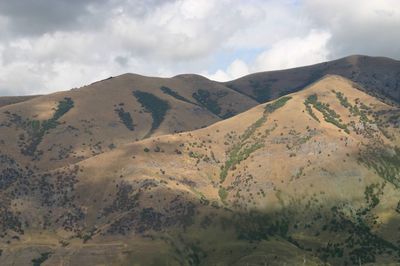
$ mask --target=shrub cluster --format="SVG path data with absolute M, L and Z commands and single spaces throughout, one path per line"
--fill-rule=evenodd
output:
M 147 137 L 149 136 L 160 126 L 164 119 L 167 112 L 170 108 L 170 106 L 168 102 L 159 98 L 154 95 L 150 93 L 137 90 L 133 92 L 133 94 L 137 99 L 141 105 L 145 108 L 145 110 L 151 113 L 153 121 L 152 124 L 151 128 L 149 132 L 146 136 Z

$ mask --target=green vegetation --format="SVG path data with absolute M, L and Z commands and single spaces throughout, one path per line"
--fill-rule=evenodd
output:
M 249 145 L 246 141 L 267 119 L 265 115 L 264 115 L 248 128 L 246 130 L 240 138 L 240 142 L 233 146 L 232 150 L 229 153 L 228 158 L 225 163 L 221 170 L 220 175 L 220 180 L 222 184 L 225 180 L 229 170 L 237 164 L 244 160 L 248 158 L 250 154 L 259 148 L 261 148 L 264 144 L 259 141 Z M 245 147 L 246 145 L 247 143 L 247 147 Z M 246 149 L 241 149 L 244 148 Z
M 340 116 L 326 104 L 319 102 L 316 94 L 311 94 L 313 95 L 308 96 L 304 103 L 306 106 L 311 105 L 317 110 L 323 114 L 324 118 L 325 121 L 334 125 L 341 129 L 342 129 L 347 133 L 349 134 L 350 132 L 346 124 L 342 124 L 340 120 Z
M 228 159 L 225 163 L 225 164 L 220 173 L 220 181 L 223 182 L 225 180 L 229 170 L 242 161 L 246 160 L 250 155 L 250 154 L 264 146 L 264 144 L 260 141 L 253 144 L 247 146 L 243 148 L 243 146 L 239 145 L 234 147 L 230 153 Z
M 159 98 L 154 95 L 153 94 L 141 91 L 137 90 L 139 91 L 134 91 L 133 94 L 137 99 L 141 105 L 145 108 L 145 110 L 151 113 L 153 121 L 152 124 L 151 128 L 147 135 L 144 137 L 148 137 L 160 126 L 164 119 L 167 112 L 170 108 L 170 106 L 168 102 Z
M 222 119 L 227 119 L 236 115 L 237 114 L 236 111 L 229 109 L 228 109 L 225 114 L 220 116 Z
M 56 110 L 54 114 L 52 119 L 54 120 L 58 120 L 60 118 L 65 114 L 71 109 L 74 107 L 74 103 L 72 99 L 68 97 L 67 97 L 63 99 L 65 100 L 60 101 Z
M 278 109 L 282 107 L 286 104 L 286 102 L 290 100 L 293 97 L 288 96 L 284 96 L 271 103 L 270 103 L 265 106 L 265 110 L 270 113 L 271 113 Z
M 306 110 L 310 116 L 318 122 L 320 122 L 320 121 L 313 111 L 310 105 L 305 103 L 307 102 L 305 101 L 304 103 L 306 107 Z
M 385 183 L 381 186 L 377 183 L 376 184 L 372 184 L 368 186 L 366 186 L 364 193 L 365 199 L 368 205 L 369 209 L 373 209 L 374 208 L 379 204 L 380 200 L 380 196 L 384 195 L 382 190 L 383 190 Z
M 367 122 L 371 122 L 363 110 L 360 110 L 357 105 L 353 105 L 349 103 L 348 99 L 343 93 L 339 92 L 337 92 L 333 90 L 333 91 L 340 102 L 341 105 L 347 109 L 349 109 L 350 113 L 355 116 L 360 116 L 360 120 L 365 123 Z M 362 107 L 366 107 L 365 106 L 362 102 Z
M 324 220 L 328 223 L 322 226 L 322 230 L 326 232 L 342 236 L 331 241 L 319 251 L 319 255 L 322 260 L 327 262 L 330 259 L 345 258 L 344 265 L 349 263 L 345 261 L 350 259 L 352 265 L 366 263 L 376 262 L 376 257 L 384 254 L 387 255 L 399 254 L 400 248 L 378 235 L 371 228 L 376 222 L 377 216 L 370 211 L 380 203 L 380 198 L 383 194 L 384 183 L 380 184 L 378 183 L 367 186 L 364 192 L 366 207 L 362 207 L 354 211 L 348 212 L 349 208 L 355 209 L 348 203 L 342 204 L 332 207 L 329 213 L 323 215 L 328 217 Z
M 164 93 L 173 97 L 178 100 L 186 102 L 192 104 L 196 104 L 192 102 L 179 94 L 175 91 L 167 87 L 163 86 L 161 88 L 160 86 L 160 90 Z
M 253 135 L 255 131 L 265 123 L 267 119 L 267 117 L 265 114 L 260 118 L 258 120 L 245 130 L 245 132 L 238 138 L 240 138 L 242 142 L 246 140 L 251 136 Z
M 347 109 L 348 108 L 352 107 L 352 106 L 349 102 L 346 96 L 344 96 L 344 94 L 340 92 L 337 92 L 333 90 L 333 91 L 336 95 L 336 96 L 339 100 L 341 105 Z
M 50 257 L 52 253 L 50 252 L 44 252 L 46 253 L 41 253 L 41 256 L 39 258 L 33 259 L 32 260 L 32 265 L 35 266 L 41 266 L 43 262 L 44 262 Z
M 221 169 L 220 176 L 220 182 L 223 183 L 227 177 L 228 171 L 234 167 L 242 161 L 246 160 L 250 155 L 250 154 L 264 146 L 263 139 L 264 135 L 259 138 L 252 139 L 253 143 L 247 141 L 255 132 L 261 126 L 266 122 L 268 113 L 271 113 L 285 105 L 287 101 L 291 99 L 291 97 L 282 97 L 275 101 L 266 105 L 263 115 L 258 120 L 245 130 L 245 132 L 239 137 L 240 141 L 234 145 L 228 155 L 228 159 L 226 161 L 224 165 Z M 270 134 L 269 130 L 266 134 Z
M 196 152 L 190 151 L 188 155 L 189 155 L 189 157 L 193 158 L 198 159 L 203 157 L 204 156 Z
M 205 205 L 209 205 L 210 203 L 210 202 L 207 198 L 203 193 L 199 191 L 195 188 L 191 186 L 188 186 L 188 190 L 189 188 L 198 198 L 201 204 Z
M 384 149 L 380 147 L 378 148 L 369 147 L 363 152 L 362 152 L 359 158 L 359 162 L 363 163 L 365 165 L 369 168 L 374 170 L 378 175 L 398 188 L 400 188 L 400 148 L 397 147 Z
M 289 227 L 289 220 L 283 214 L 273 215 L 267 214 L 256 211 L 252 211 L 245 214 L 234 214 L 232 218 L 232 222 L 235 228 L 237 235 L 238 239 L 242 239 L 252 241 L 268 240 L 271 236 L 278 236 L 291 241 L 291 239 L 288 235 Z
M 134 129 L 134 126 L 132 118 L 129 112 L 126 112 L 122 107 L 118 107 L 120 108 L 115 109 L 115 111 L 118 115 L 121 121 L 126 127 L 127 128 L 131 131 L 135 130 Z
M 224 187 L 220 187 L 220 189 L 218 191 L 219 196 L 221 200 L 221 201 L 225 203 L 226 198 L 227 198 L 229 193 Z
M 35 120 L 29 120 L 27 123 L 27 130 L 30 137 L 30 143 L 25 147 L 21 150 L 22 154 L 30 156 L 34 155 L 45 134 L 51 129 L 56 128 L 59 124 L 58 119 L 60 118 L 70 110 L 74 107 L 74 103 L 72 99 L 67 97 L 59 102 L 54 114 L 52 118 L 43 121 Z
M 221 112 L 221 108 L 218 104 L 217 100 L 212 99 L 210 92 L 206 90 L 200 89 L 196 91 L 198 92 L 193 93 L 192 95 L 194 99 L 196 99 L 197 102 L 203 106 L 208 110 L 214 114 L 218 116 L 219 116 Z

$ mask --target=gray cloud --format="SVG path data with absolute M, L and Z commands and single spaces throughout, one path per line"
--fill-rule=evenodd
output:
M 42 34 L 48 32 L 63 30 L 67 30 L 79 26 L 79 19 L 89 13 L 88 6 L 97 1 L 93 0 L 59 0 L 55 1 L 43 0 L 20 0 L 16 1 L 0 1 L 0 14 L 8 19 L 9 32 L 21 35 L 31 35 Z
M 400 5 L 397 0 L 366 1 L 358 0 L 351 2 L 340 0 L 330 1 L 308 0 L 245 0 L 241 1 L 231 0 L 147 0 L 28 0 L 10 1 L 0 0 L 0 95 L 44 93 L 76 87 L 110 76 L 130 72 L 148 75 L 169 76 L 184 72 L 200 73 L 219 80 L 234 78 L 252 72 L 304 65 L 356 53 L 400 58 L 400 35 L 396 34 L 400 26 Z
M 357 0 L 349 1 L 341 0 L 331 1 L 305 0 L 305 11 L 312 21 L 314 26 L 328 30 L 332 36 L 329 42 L 328 46 L 333 57 L 335 57 L 352 54 L 382 55 L 399 59 L 400 57 L 400 35 L 398 32 L 400 28 L 400 2 L 396 0 L 372 1 Z

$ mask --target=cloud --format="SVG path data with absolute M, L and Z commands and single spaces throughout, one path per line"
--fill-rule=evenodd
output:
M 52 30 L 43 24 L 50 23 L 56 18 L 51 16 L 42 21 L 41 31 L 35 28 L 30 29 L 25 35 L 13 26 L 19 25 L 19 16 L 33 23 L 41 13 L 36 10 L 27 17 L 23 17 L 24 10 L 13 10 L 18 8 L 12 5 L 7 7 L 10 11 L 11 25 L 8 32 L 18 31 L 16 35 L 8 41 L 4 41 L 0 65 L 0 72 L 22 77 L 26 82 L 17 82 L 11 78 L 3 78 L 0 84 L 0 94 L 10 93 L 10 88 L 15 86 L 17 94 L 29 92 L 36 93 L 44 93 L 86 84 L 97 79 L 126 72 L 136 72 L 141 74 L 156 75 L 176 74 L 180 72 L 201 72 L 210 62 L 211 58 L 222 46 L 225 40 L 234 34 L 238 28 L 246 26 L 245 19 L 236 11 L 224 12 L 230 5 L 230 1 L 195 1 L 191 0 L 171 1 L 149 1 L 155 5 L 144 5 L 142 1 L 109 1 L 103 6 L 92 4 L 90 0 L 77 5 L 84 10 L 73 16 L 71 22 L 65 23 L 63 19 L 58 20 L 59 25 Z M 78 28 L 94 14 L 102 18 L 102 22 L 96 30 L 89 27 Z M 47 6 L 47 11 L 53 10 Z
M 225 71 L 220 69 L 215 72 L 215 74 L 207 75 L 209 78 L 220 81 L 227 81 L 233 79 L 235 79 L 253 72 L 267 71 L 285 69 L 303 65 L 308 65 L 326 61 L 329 57 L 329 51 L 327 48 L 327 44 L 331 36 L 328 32 L 323 32 L 312 30 L 309 34 L 304 37 L 297 37 L 285 39 L 277 42 L 270 47 L 259 54 L 249 65 L 242 61 L 237 59 L 232 62 Z
M 358 0 L 349 1 L 341 0 L 330 1 L 310 0 L 304 1 L 304 12 L 309 15 L 310 20 L 314 26 L 328 30 L 332 35 L 328 44 L 333 57 L 339 57 L 344 55 L 353 54 L 383 55 L 399 59 L 400 57 L 400 34 L 398 34 L 400 27 L 400 4 L 398 0 L 374 0 L 370 1 Z
M 238 78 L 246 75 L 250 73 L 248 65 L 243 61 L 236 59 L 229 65 L 226 71 L 218 69 L 214 74 L 203 73 L 203 76 L 204 75 L 213 80 L 220 81 L 226 81 Z
M 282 40 L 276 43 L 269 49 L 260 54 L 255 61 L 254 66 L 254 71 L 260 71 L 275 70 L 291 68 L 302 65 L 308 65 L 326 61 L 329 57 L 329 52 L 327 48 L 327 43 L 331 36 L 329 32 L 323 32 L 311 31 L 308 35 L 302 38 L 298 37 Z
M 40 34 L 48 32 L 68 29 L 79 24 L 79 18 L 89 13 L 88 7 L 90 4 L 95 2 L 95 0 L 59 0 L 55 1 L 43 0 L 20 0 L 18 1 L 0 1 L 0 15 L 8 18 L 9 22 L 10 31 L 16 34 L 21 35 L 27 34 L 31 35 Z M 98 2 L 105 2 L 101 0 Z
M 22 0 L 18 1 L 0 1 L 0 95 L 45 93 L 84 85 L 96 80 L 128 72 L 159 76 L 170 76 L 182 73 L 202 73 L 213 79 L 224 80 L 236 78 L 253 72 L 299 66 L 331 59 L 355 53 L 389 56 L 400 59 L 400 35 L 396 33 L 400 27 L 400 6 L 396 0 L 367 1 L 357 0 L 350 3 L 343 0 L 329 1 L 305 0 L 249 0 L 245 1 L 225 0 L 150 0 L 146 1 L 134 0 Z

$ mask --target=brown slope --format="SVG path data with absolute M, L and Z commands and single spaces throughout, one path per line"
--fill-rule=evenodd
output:
M 354 55 L 336 60 L 309 66 L 295 68 L 291 69 L 256 73 L 231 81 L 222 83 L 233 89 L 250 96 L 259 102 L 262 103 L 289 93 L 301 90 L 313 82 L 328 74 L 340 75 L 349 79 L 358 84 L 360 89 L 376 97 L 389 101 L 400 103 L 400 61 L 382 57 L 372 57 L 360 55 Z
M 2 107 L 0 113 L 1 151 L 13 158 L 23 165 L 33 160 L 35 165 L 42 169 L 55 168 L 84 159 L 111 149 L 124 143 L 142 139 L 146 137 L 191 130 L 207 126 L 222 119 L 243 111 L 257 104 L 254 100 L 202 77 L 154 78 L 131 74 L 127 74 L 95 83 L 78 89 L 42 96 L 17 104 Z M 59 110 L 61 116 L 54 119 L 59 103 L 66 105 Z M 46 124 L 49 119 L 58 120 Z M 142 106 L 148 102 L 150 106 Z
M 244 111 L 256 105 L 256 101 L 249 98 L 254 98 L 260 102 L 299 90 L 327 73 L 333 73 L 348 77 L 362 85 L 355 84 L 354 86 L 385 99 L 390 97 L 396 100 L 399 84 L 398 61 L 385 58 L 377 58 L 361 56 L 353 56 L 334 61 L 307 67 L 278 71 L 253 74 L 234 81 L 222 84 L 214 82 L 197 75 L 181 75 L 171 78 L 157 78 L 128 74 L 94 83 L 80 89 L 43 96 L 11 106 L 2 107 L 0 114 L 1 149 L 24 165 L 33 159 L 39 168 L 54 168 L 81 160 L 108 150 L 127 142 L 151 136 L 191 130 L 206 126 Z M 58 104 L 67 97 L 72 99 L 74 107 L 57 120 L 57 126 L 37 135 L 31 124 L 33 120 L 44 122 L 53 116 Z M 153 117 L 132 93 L 139 90 L 159 98 L 162 102 L 153 102 L 157 113 Z
M 65 260 L 90 263 L 96 258 L 87 259 L 92 252 L 109 262 L 117 257 L 128 264 L 130 260 L 145 265 L 155 261 L 154 251 L 164 259 L 178 258 L 188 262 L 196 256 L 197 265 L 212 265 L 220 261 L 224 265 L 263 264 L 265 258 L 277 264 L 299 265 L 307 259 L 311 263 L 317 257 L 334 265 L 365 263 L 374 261 L 380 265 L 398 260 L 398 237 L 400 182 L 399 170 L 400 152 L 394 148 L 400 146 L 399 109 L 388 105 L 354 88 L 354 83 L 337 76 L 328 76 L 302 91 L 252 109 L 229 119 L 196 131 L 155 137 L 124 146 L 81 162 L 75 166 L 57 170 L 46 175 L 38 174 L 30 179 L 28 196 L 16 196 L 23 188 L 23 177 L 14 184 L 15 188 L 3 191 L 3 196 L 21 204 L 14 207 L 12 212 L 21 223 L 26 235 L 4 247 L 6 255 L 13 257 L 18 246 L 26 252 L 29 247 L 41 244 L 54 253 L 49 262 L 55 264 Z M 56 241 L 68 241 L 68 250 L 83 250 L 86 246 L 87 252 L 67 254 L 63 246 Z M 48 232 L 48 238 L 35 242 L 37 232 Z M 16 227 L 5 239 L 10 239 Z M 88 239 L 84 245 L 81 239 Z M 28 219 L 30 226 L 24 225 Z
M 6 96 L 0 97 L 0 108 L 7 105 L 23 102 L 34 98 L 40 96 L 38 95 L 31 95 L 29 96 Z

